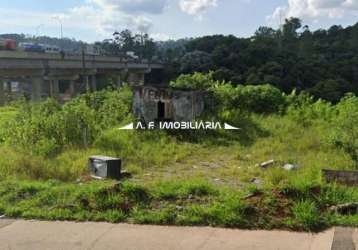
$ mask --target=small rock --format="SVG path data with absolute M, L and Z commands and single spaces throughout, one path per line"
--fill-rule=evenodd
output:
M 201 165 L 205 167 L 210 167 L 210 163 L 208 162 L 201 162 Z
M 245 200 L 250 199 L 254 197 L 262 195 L 262 192 L 260 191 L 257 192 L 248 194 L 241 199 Z
M 91 178 L 97 180 L 104 180 L 104 178 L 99 176 L 91 175 Z
M 211 163 L 209 167 L 212 168 L 217 168 L 221 167 L 219 164 L 215 163 Z
M 283 170 L 284 169 L 288 171 L 290 171 L 295 170 L 299 168 L 299 165 L 295 164 L 286 164 L 283 166 Z
M 259 165 L 261 168 L 267 168 L 275 163 L 275 161 L 274 160 L 271 160 L 264 162 Z
M 338 205 L 334 206 L 331 206 L 329 209 L 330 211 L 338 213 L 344 215 L 353 215 L 358 213 L 358 203 L 347 203 L 345 204 Z
M 7 215 L 0 215 L 0 219 L 4 219 L 6 216 Z
M 258 185 L 262 184 L 262 181 L 261 180 L 257 178 L 253 178 L 250 182 Z

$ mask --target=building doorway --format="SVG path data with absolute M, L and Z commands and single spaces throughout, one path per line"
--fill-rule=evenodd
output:
M 160 101 L 159 101 L 157 105 L 157 109 L 158 119 L 161 120 L 165 119 L 165 103 Z

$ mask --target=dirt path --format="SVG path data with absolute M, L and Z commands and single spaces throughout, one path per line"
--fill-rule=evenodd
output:
M 355 250 L 353 245 L 358 243 L 358 229 L 342 228 L 331 229 L 318 234 L 277 231 L 254 231 L 223 229 L 204 227 L 200 228 L 196 227 L 141 226 L 135 225 L 101 223 L 47 222 L 16 220 L 0 220 L 0 249 L 24 249 L 28 250 L 51 249 L 122 249 L 168 250 L 183 249 L 187 250 L 196 249 L 211 250 L 218 249 L 222 250 L 231 249 L 239 250 L 262 249 L 268 250 L 291 249 L 303 250 L 307 249 L 316 250 L 336 249 L 343 250 Z

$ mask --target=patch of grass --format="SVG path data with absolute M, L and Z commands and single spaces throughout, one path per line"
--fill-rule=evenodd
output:
M 191 196 L 195 196 L 200 197 L 212 195 L 217 195 L 217 190 L 214 189 L 212 185 L 207 182 L 200 180 L 193 180 L 189 181 L 180 181 L 164 182 L 154 183 L 156 192 L 157 190 L 156 196 L 160 199 L 171 200 L 190 197 Z
M 59 220 L 125 222 L 144 224 L 177 225 L 195 225 L 257 229 L 288 228 L 298 230 L 314 231 L 335 225 L 346 225 L 357 226 L 357 217 L 353 215 L 345 215 L 333 214 L 326 208 L 332 204 L 337 204 L 358 197 L 357 189 L 346 191 L 333 185 L 319 187 L 313 196 L 306 196 L 299 192 L 293 193 L 270 189 L 256 190 L 251 198 L 245 198 L 242 191 L 215 186 L 204 181 L 193 180 L 185 182 L 177 181 L 170 185 L 166 182 L 155 185 L 141 185 L 132 181 L 119 182 L 109 181 L 100 182 L 96 181 L 76 184 L 63 183 L 56 181 L 41 182 L 27 181 L 9 181 L 0 183 L 0 211 L 10 217 L 19 217 L 35 219 Z M 170 193 L 163 193 L 163 187 L 170 187 Z
M 300 201 L 295 203 L 292 209 L 294 217 L 294 221 L 295 219 L 300 227 L 301 226 L 304 230 L 313 230 L 318 229 L 324 227 L 324 221 L 320 214 L 315 202 L 306 200 L 307 201 Z

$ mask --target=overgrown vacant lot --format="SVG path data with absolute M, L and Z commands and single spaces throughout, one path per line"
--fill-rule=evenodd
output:
M 18 102 L 0 110 L 0 213 L 13 217 L 65 220 L 82 220 L 185 225 L 207 225 L 246 228 L 283 228 L 299 230 L 319 230 L 332 225 L 358 225 L 358 214 L 353 211 L 338 213 L 331 210 L 333 206 L 358 201 L 358 188 L 323 183 L 321 175 L 321 168 L 340 169 L 355 169 L 357 148 L 357 97 L 349 96 L 335 106 L 322 101 L 316 101 L 305 95 L 284 95 L 274 88 L 267 86 L 230 87 L 220 85 L 213 89 L 214 96 L 220 101 L 217 108 L 205 117 L 226 122 L 243 128 L 237 131 L 121 131 L 117 128 L 132 121 L 130 105 L 131 95 L 128 89 L 105 91 L 84 95 L 62 106 L 51 100 L 36 104 Z M 123 158 L 123 167 L 133 176 L 120 181 L 95 181 L 88 177 L 87 166 L 88 156 L 100 154 Z M 274 164 L 265 169 L 257 165 L 271 159 L 275 160 Z M 286 164 L 294 164 L 298 169 L 288 171 L 282 167 Z

